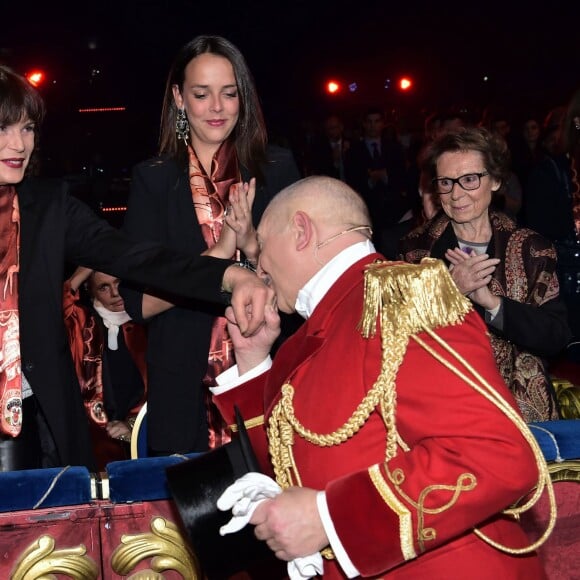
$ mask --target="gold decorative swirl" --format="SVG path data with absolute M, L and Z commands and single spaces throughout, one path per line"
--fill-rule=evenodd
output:
M 477 486 L 477 481 L 474 475 L 469 473 L 464 473 L 459 476 L 455 485 L 433 485 L 426 487 L 420 494 L 417 508 L 418 524 L 418 539 L 421 552 L 425 551 L 425 542 L 435 540 L 437 536 L 436 530 L 431 527 L 425 527 L 425 514 L 439 514 L 451 508 L 457 503 L 460 493 L 473 490 Z M 436 508 L 425 508 L 425 502 L 427 497 L 430 493 L 443 490 L 451 492 L 451 497 L 449 501 L 442 505 Z
M 141 561 L 150 558 L 152 571 L 159 573 L 166 570 L 175 570 L 186 580 L 197 580 L 201 578 L 195 556 L 184 541 L 176 525 L 161 517 L 157 516 L 151 519 L 151 533 L 146 533 L 121 536 L 121 544 L 116 548 L 111 556 L 111 566 L 117 574 L 125 576 Z M 152 579 L 160 576 L 136 576 L 134 578 L 145 578 Z
M 53 578 L 55 574 L 64 574 L 71 578 L 81 580 L 92 580 L 98 578 L 99 570 L 93 559 L 86 555 L 86 547 L 81 544 L 75 547 L 55 549 L 55 539 L 48 535 L 43 535 L 25 549 L 15 565 L 10 576 L 11 580 L 22 580 L 45 579 Z

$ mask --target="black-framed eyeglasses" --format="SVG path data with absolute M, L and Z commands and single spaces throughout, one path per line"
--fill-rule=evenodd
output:
M 455 179 L 446 177 L 432 179 L 432 183 L 435 185 L 437 193 L 442 194 L 447 194 L 451 192 L 455 184 L 459 184 L 461 188 L 468 191 L 478 189 L 481 183 L 481 178 L 489 175 L 490 174 L 486 171 L 478 173 L 473 173 L 465 174 Z

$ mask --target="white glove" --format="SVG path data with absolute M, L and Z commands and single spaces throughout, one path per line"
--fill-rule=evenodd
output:
M 241 530 L 250 520 L 257 506 L 263 501 L 273 498 L 283 490 L 272 478 L 260 473 L 250 472 L 238 479 L 224 491 L 217 501 L 217 507 L 222 511 L 232 510 L 232 517 L 229 522 L 220 528 L 221 536 Z M 296 558 L 288 563 L 287 567 L 290 580 L 306 580 L 318 574 L 323 574 L 323 561 L 319 552 L 309 556 Z
M 303 557 L 299 557 L 287 563 L 287 567 L 289 578 L 291 580 L 307 580 L 317 575 L 323 575 L 323 560 L 320 553 L 316 552 L 315 554 Z
M 282 491 L 280 487 L 274 480 L 267 476 L 260 473 L 250 472 L 238 479 L 224 491 L 217 501 L 217 507 L 222 511 L 232 510 L 232 518 L 228 523 L 220 528 L 220 535 L 236 532 L 243 528 L 250 520 L 257 506 L 266 499 L 272 499 Z

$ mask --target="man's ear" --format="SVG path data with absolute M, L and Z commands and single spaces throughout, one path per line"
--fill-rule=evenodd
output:
M 308 247 L 310 244 L 314 234 L 314 230 L 312 222 L 308 214 L 302 211 L 297 211 L 292 218 L 293 226 L 295 231 L 296 249 L 297 251 L 301 251 Z

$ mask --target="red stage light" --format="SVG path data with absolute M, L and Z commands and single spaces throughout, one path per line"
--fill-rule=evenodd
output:
M 37 87 L 44 82 L 46 76 L 44 72 L 40 70 L 33 70 L 25 75 L 30 84 Z
M 412 80 L 408 77 L 404 77 L 400 79 L 399 84 L 399 88 L 403 91 L 407 91 L 411 89 L 413 84 Z
M 328 94 L 335 94 L 341 91 L 341 86 L 339 82 L 337 81 L 332 80 L 327 82 L 326 86 L 326 90 Z

